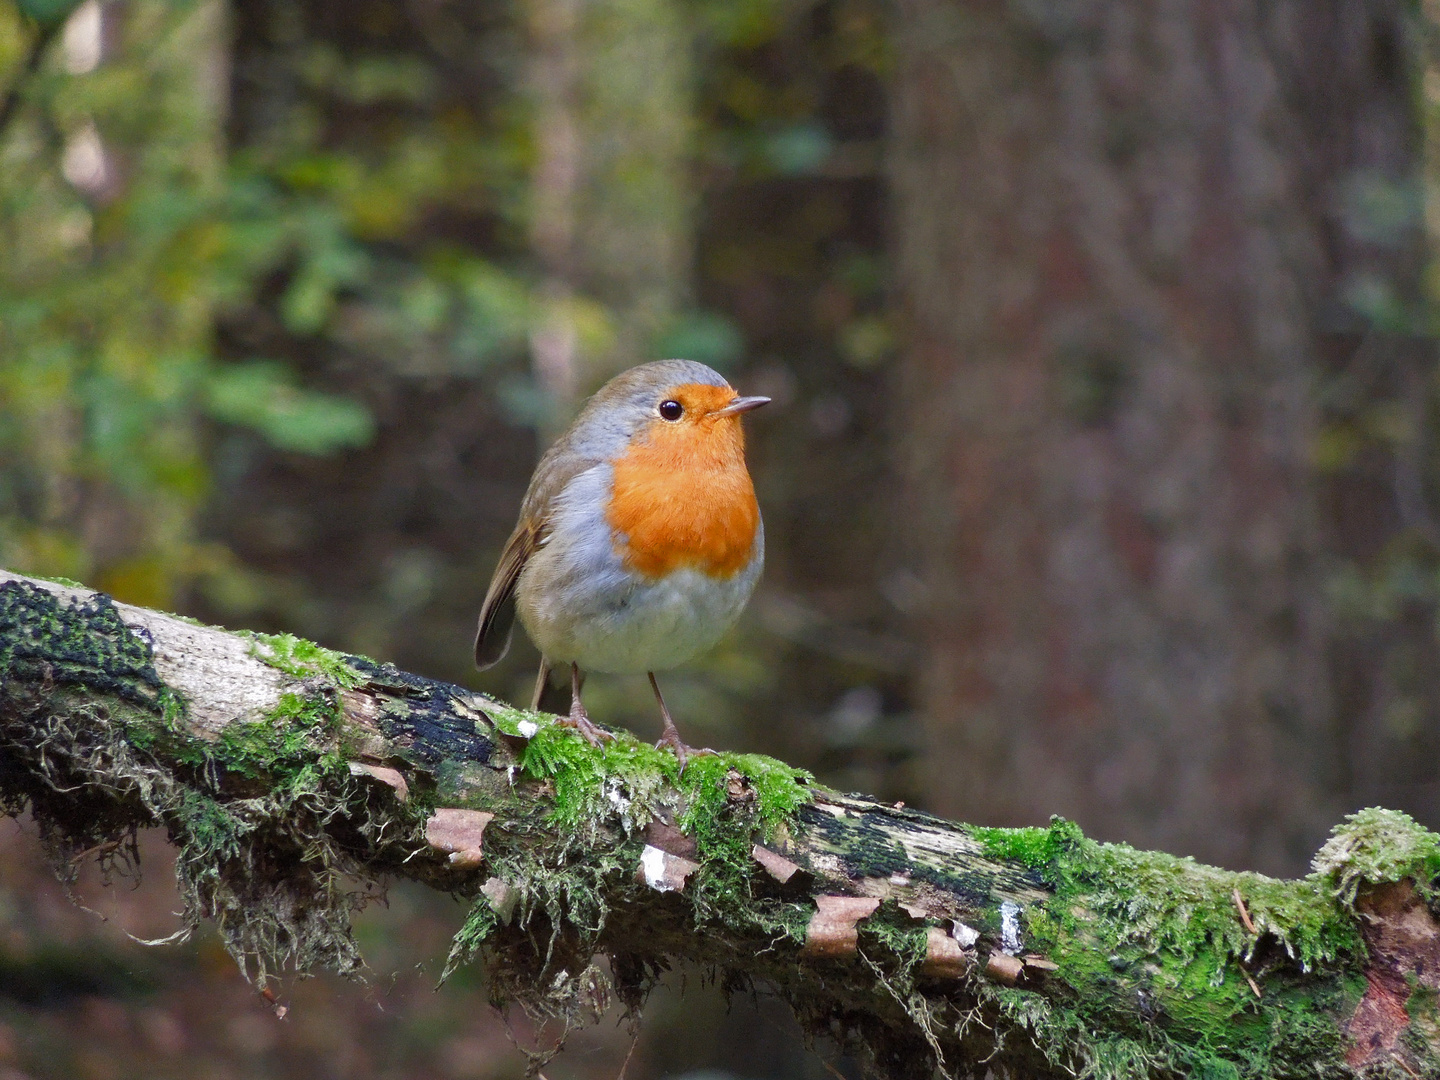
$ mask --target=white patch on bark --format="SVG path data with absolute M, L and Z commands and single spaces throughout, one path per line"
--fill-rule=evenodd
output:
M 642 853 L 641 864 L 646 884 L 653 889 L 663 892 L 674 891 L 673 887 L 666 879 L 666 864 L 667 853 L 659 848 L 647 844 Z
M 1018 916 L 1021 910 L 1018 904 L 1006 899 L 1001 905 L 1000 909 L 1002 921 L 1001 934 L 1002 951 L 1012 956 L 1019 953 L 1021 949 Z

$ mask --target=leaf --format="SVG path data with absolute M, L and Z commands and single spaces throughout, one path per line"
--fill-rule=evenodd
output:
M 257 430 L 270 444 L 280 449 L 315 455 L 327 455 L 341 448 L 365 446 L 374 436 L 374 421 L 367 408 L 353 400 L 296 387 L 293 373 L 285 365 L 271 361 L 254 361 L 222 367 L 210 376 L 204 401 L 209 415 L 220 421 Z

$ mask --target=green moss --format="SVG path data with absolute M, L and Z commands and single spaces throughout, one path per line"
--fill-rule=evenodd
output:
M 682 776 L 675 756 L 623 732 L 595 747 L 551 716 L 499 707 L 488 710 L 499 731 L 528 740 L 519 759 L 525 776 L 554 784 L 552 822 L 565 829 L 586 831 L 618 814 L 628 829 L 644 826 L 665 808 L 677 790 L 684 807 L 679 823 L 682 830 L 695 839 L 702 857 L 737 835 L 747 839 L 755 829 L 766 839 L 810 798 L 810 774 L 761 755 L 721 753 L 694 756 Z
M 755 839 L 772 836 L 810 796 L 808 774 L 759 755 L 718 754 L 693 757 L 682 775 L 675 756 L 621 732 L 596 747 L 549 715 L 526 712 L 495 703 L 485 709 L 498 731 L 525 742 L 519 753 L 519 779 L 548 785 L 552 789 L 543 821 L 532 828 L 525 823 L 526 801 L 507 812 L 504 832 L 486 852 L 493 870 L 520 890 L 516 924 L 523 927 L 542 914 L 551 928 L 551 948 L 562 933 L 576 933 L 581 941 L 594 939 L 608 918 L 607 897 L 623 896 L 632 883 L 640 855 L 640 831 L 656 817 L 671 820 L 696 841 L 699 869 L 685 885 L 698 923 L 722 916 L 730 933 L 757 932 L 802 941 L 809 914 L 805 904 L 753 896 L 754 863 L 750 853 Z M 451 966 L 473 955 L 493 929 L 489 915 L 478 909 L 453 941 Z M 554 1002 L 539 1002 L 544 1011 L 559 1006 Z
M 1257 874 L 1228 872 L 1196 863 L 1193 859 L 1136 850 L 1124 844 L 1102 844 L 1086 838 L 1075 824 L 1056 817 L 1049 828 L 998 829 L 969 827 L 969 831 L 992 858 L 1019 861 L 1039 874 L 1056 895 L 1044 911 L 1030 913 L 1032 933 L 1043 931 L 1048 919 L 1057 942 L 1079 927 L 1101 928 L 1103 949 L 1125 961 L 1161 955 L 1187 967 L 1205 954 L 1219 965 L 1251 956 L 1257 939 L 1245 928 L 1233 895 L 1238 891 L 1259 934 L 1270 935 L 1305 969 L 1339 960 L 1361 946 L 1352 917 L 1336 903 L 1318 877 L 1284 882 Z M 1077 909 L 1085 916 L 1077 921 L 1072 912 Z
M 1049 828 L 1036 827 L 1006 828 L 967 826 L 968 833 L 981 844 L 986 855 L 996 860 L 1019 862 L 1028 868 L 1042 872 L 1056 866 L 1066 846 L 1084 838 L 1075 824 L 1056 818 Z
M 251 653 L 263 662 L 296 678 L 322 676 L 335 686 L 345 690 L 364 684 L 365 677 L 351 666 L 346 656 L 290 634 L 273 635 L 247 631 L 243 634 L 252 641 Z
M 284 693 L 270 715 L 257 721 L 234 721 L 223 729 L 212 754 L 213 759 L 224 769 L 253 779 L 292 780 L 309 770 L 334 771 L 344 765 L 334 753 L 333 736 L 340 717 L 338 703 L 330 693 L 322 691 L 313 695 L 305 696 L 291 692 Z
M 447 981 L 457 968 L 474 960 L 498 925 L 498 920 L 488 899 L 481 897 L 472 904 L 463 924 L 453 937 L 446 964 L 441 976 L 441 982 Z
M 203 873 L 212 873 L 223 863 L 239 854 L 239 842 L 245 830 L 241 820 L 226 810 L 221 801 L 193 789 L 186 788 L 172 809 L 172 831 L 182 842 L 182 857 Z
M 1315 877 L 1324 883 L 1341 903 L 1352 907 L 1362 886 L 1412 880 L 1427 899 L 1436 896 L 1435 883 L 1440 874 L 1440 835 L 1425 829 L 1405 813 L 1377 808 L 1368 808 L 1348 816 L 1317 854 L 1312 864 Z
M 33 580 L 38 580 L 60 585 L 68 588 L 81 589 L 89 589 L 89 587 L 82 583 L 69 578 L 58 576 L 47 576 L 31 573 L 25 575 Z
M 873 915 L 865 919 L 859 926 L 860 944 L 862 951 L 873 958 L 877 954 L 883 957 L 892 973 L 899 972 L 908 989 L 915 972 L 926 959 L 928 951 L 928 931 L 924 925 L 919 926 L 892 902 L 885 904 Z
M 341 712 L 332 692 L 323 690 L 311 695 L 285 692 L 269 715 L 255 721 L 232 720 L 214 740 L 198 737 L 186 727 L 182 711 L 167 707 L 157 716 L 134 715 L 118 718 L 127 741 L 136 748 L 205 772 L 216 779 L 224 773 L 275 786 L 315 786 L 322 777 L 347 773 L 347 765 L 335 741 Z
M 573 730 L 560 725 L 554 717 L 515 711 L 494 717 L 499 728 L 528 739 L 519 759 L 524 776 L 553 784 L 554 792 L 549 821 L 583 841 L 613 815 L 618 815 L 627 831 L 642 828 L 658 814 L 661 794 L 678 777 L 678 767 L 673 755 L 667 755 L 623 732 L 595 747 Z
M 722 753 L 692 757 L 678 785 L 688 805 L 680 823 L 683 830 L 695 838 L 703 853 L 707 842 L 723 833 L 734 831 L 731 824 L 737 803 L 746 816 L 745 823 L 759 829 L 762 839 L 769 839 L 803 805 L 812 799 L 812 774 L 763 755 Z M 732 794 L 732 781 L 739 794 Z
M 1057 818 L 1048 828 L 968 830 L 991 859 L 1023 863 L 1053 889 L 1053 900 L 1023 912 L 1023 944 L 1058 964 L 1057 984 L 1067 991 L 1044 996 L 1019 988 L 981 987 L 981 992 L 1007 1019 L 1025 1030 L 1057 1066 L 1102 1078 L 1155 1075 L 1222 1077 L 1317 1076 L 1344 1057 L 1333 1016 L 1358 999 L 1361 988 L 1339 985 L 1330 973 L 1361 955 L 1363 944 L 1334 867 L 1299 881 L 1280 881 L 1251 873 L 1233 873 L 1197 864 L 1192 860 L 1088 840 L 1074 824 Z M 1424 871 L 1435 846 L 1402 822 L 1385 821 L 1389 856 L 1362 860 L 1361 877 Z M 1353 821 L 1340 831 L 1367 853 L 1378 839 L 1374 828 L 1357 829 Z M 1262 1011 L 1246 976 L 1264 979 L 1265 1006 Z M 1238 892 L 1257 934 L 1247 931 L 1234 896 Z

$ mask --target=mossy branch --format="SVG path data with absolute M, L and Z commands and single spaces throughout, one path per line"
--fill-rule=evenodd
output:
M 164 826 L 175 844 L 188 922 L 213 919 L 245 972 L 263 984 L 284 966 L 360 969 L 348 918 L 389 877 L 402 875 L 474 900 L 449 962 L 483 962 L 497 998 L 573 1022 L 598 1013 L 613 995 L 632 1010 L 674 958 L 714 967 L 733 988 L 764 982 L 788 998 L 808 1031 L 841 1038 L 885 1077 L 928 1077 L 936 1065 L 951 1076 L 1313 1078 L 1440 1076 L 1439 838 L 1399 813 L 1368 810 L 1340 825 L 1304 880 L 1280 881 L 1088 840 L 1069 822 L 1018 830 L 971 827 L 816 786 L 806 774 L 763 756 L 701 756 L 680 776 L 674 759 L 624 735 L 596 750 L 543 715 L 525 713 L 472 692 L 287 637 L 237 634 L 117 603 L 86 589 L 0 573 L 0 804 L 8 813 L 31 811 L 58 866 L 69 872 L 82 851 L 123 858 L 138 827 Z

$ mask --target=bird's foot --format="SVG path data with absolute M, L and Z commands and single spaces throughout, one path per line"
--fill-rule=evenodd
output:
M 603 741 L 616 739 L 616 735 L 598 726 L 592 722 L 583 708 L 572 707 L 569 715 L 558 720 L 559 725 L 576 729 L 592 746 L 599 747 Z
M 671 726 L 664 733 L 655 745 L 657 750 L 667 747 L 672 749 L 680 765 L 680 771 L 682 776 L 690 757 L 701 755 L 713 755 L 717 752 L 708 748 L 696 748 L 686 745 L 681 738 L 677 729 Z

